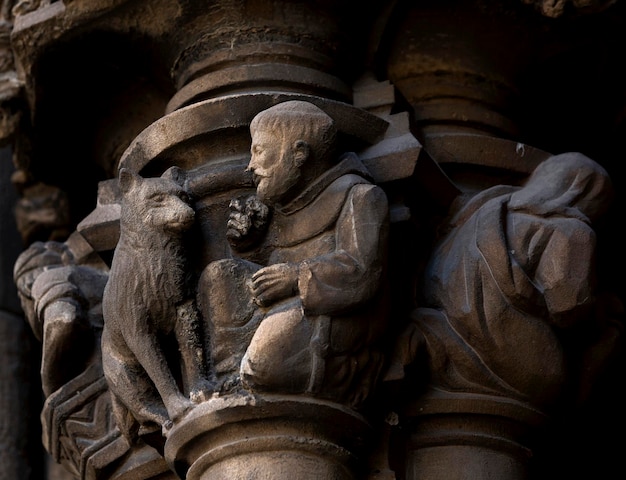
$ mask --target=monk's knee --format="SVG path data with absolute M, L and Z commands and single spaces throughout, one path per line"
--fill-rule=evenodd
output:
M 307 390 L 311 374 L 311 336 L 312 332 L 309 320 L 303 317 L 301 309 L 295 308 L 268 315 L 261 323 L 250 343 L 242 360 L 240 371 L 241 378 L 245 386 L 252 390 L 271 391 L 286 393 L 301 393 Z

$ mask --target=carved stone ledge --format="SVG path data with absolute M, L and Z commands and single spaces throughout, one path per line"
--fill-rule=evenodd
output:
M 531 455 L 529 437 L 549 419 L 544 414 L 527 404 L 503 397 L 432 390 L 410 406 L 405 412 L 410 431 L 407 447 L 405 472 L 407 480 L 426 478 L 430 480 L 440 480 L 453 478 L 470 480 L 496 478 L 511 480 L 523 480 L 527 478 L 527 465 Z
M 62 464 L 74 475 L 85 480 L 98 478 L 98 470 L 125 454 L 130 446 L 114 426 L 107 386 L 99 364 L 93 364 L 82 373 L 48 397 L 42 411 L 43 435 L 44 445 L 55 461 Z
M 120 167 L 127 167 L 139 172 L 150 162 L 169 166 L 175 163 L 178 167 L 189 169 L 215 160 L 240 156 L 244 158 L 249 155 L 249 139 L 248 126 L 253 117 L 260 111 L 282 102 L 290 100 L 301 100 L 310 102 L 324 109 L 335 121 L 339 130 L 344 134 L 355 139 L 363 145 L 371 145 L 381 138 L 388 127 L 388 122 L 366 111 L 345 103 L 309 95 L 276 91 L 233 95 L 202 101 L 172 112 L 153 123 L 138 135 L 129 146 L 120 160 Z M 229 143 L 231 139 L 239 142 L 235 144 Z M 237 134 L 237 138 L 232 138 L 234 130 Z
M 328 479 L 347 480 L 362 478 L 367 444 L 371 430 L 366 418 L 338 404 L 302 397 L 266 395 L 234 395 L 210 400 L 199 405 L 169 432 L 165 447 L 165 457 L 171 467 L 181 477 L 190 480 L 261 478 L 284 480 Z

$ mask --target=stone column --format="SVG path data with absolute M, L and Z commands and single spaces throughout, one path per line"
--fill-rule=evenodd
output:
M 348 480 L 364 478 L 367 464 L 363 462 L 371 436 L 371 429 L 366 419 L 353 411 L 334 403 L 300 397 L 247 395 L 224 397 L 201 404 L 169 433 L 165 453 L 166 460 L 182 479 L 197 480 L 243 478 L 270 478 L 279 480 L 298 479 L 325 479 Z
M 531 439 L 535 429 L 544 426 L 547 418 L 543 413 L 527 404 L 502 397 L 445 392 L 435 392 L 414 403 L 405 413 L 410 431 L 406 446 L 406 480 L 430 479 L 441 480 L 452 478 L 466 480 L 497 478 L 511 480 L 524 480 L 528 478 L 528 462 L 532 455 L 532 444 Z

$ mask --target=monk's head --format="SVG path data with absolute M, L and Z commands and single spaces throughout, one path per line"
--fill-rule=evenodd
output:
M 288 101 L 274 106 L 257 114 L 251 122 L 250 129 L 252 138 L 251 151 L 251 158 L 248 168 L 253 174 L 259 199 L 269 205 L 286 203 L 297 195 L 300 189 L 330 166 L 335 155 L 337 139 L 337 130 L 332 118 L 318 107 L 308 102 L 300 101 Z

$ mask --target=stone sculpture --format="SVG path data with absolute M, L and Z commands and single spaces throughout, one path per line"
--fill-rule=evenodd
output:
M 84 239 L 78 234 L 74 234 L 65 242 L 35 242 L 18 257 L 14 267 L 14 276 L 23 309 L 34 336 L 42 342 L 40 375 L 42 389 L 46 399 L 41 415 L 43 444 L 56 462 L 62 465 L 74 478 L 93 478 L 104 467 L 124 456 L 130 449 L 129 443 L 121 437 L 113 417 L 107 385 L 102 372 L 100 341 L 103 326 L 102 305 L 103 290 L 108 279 L 108 267 L 91 252 Z M 144 445 L 139 450 L 150 448 Z
M 459 198 L 457 208 L 436 246 L 425 269 L 422 305 L 413 312 L 412 321 L 399 341 L 399 354 L 407 368 L 413 362 L 427 362 L 426 376 L 417 380 L 422 385 L 408 416 L 415 418 L 414 452 L 408 456 L 407 478 L 445 478 L 457 469 L 452 467 L 444 473 L 436 466 L 458 455 L 467 459 L 466 468 L 477 478 L 524 478 L 528 454 L 529 428 L 542 424 L 559 409 L 578 400 L 575 382 L 588 377 L 579 368 L 596 374 L 620 335 L 620 308 L 598 290 L 596 263 L 596 234 L 592 225 L 598 221 L 611 203 L 613 190 L 608 174 L 601 166 L 583 154 L 571 152 L 552 156 L 540 163 L 522 186 L 496 185 L 467 199 Z M 603 346 L 581 364 L 579 356 L 584 353 L 570 347 L 573 337 L 584 338 L 587 349 Z M 517 426 L 509 431 L 497 429 L 500 421 Z M 472 424 L 473 437 L 463 430 L 462 424 Z M 506 453 L 494 444 L 509 444 Z
M 104 287 L 108 278 L 108 271 L 88 265 L 77 265 L 73 253 L 67 244 L 54 241 L 34 243 L 20 255 L 14 269 L 14 273 L 22 306 L 35 337 L 42 342 L 41 378 L 43 391 L 46 397 L 53 393 L 81 372 L 89 362 L 99 341 L 102 325 L 101 304 Z
M 159 435 L 193 406 L 192 400 L 199 401 L 210 388 L 207 376 L 202 334 L 193 298 L 190 294 L 183 235 L 194 223 L 195 213 L 183 188 L 177 181 L 181 171 L 173 166 L 160 177 L 145 179 L 127 169 L 120 170 L 119 179 L 122 196 L 120 226 L 120 238 L 116 248 L 103 298 L 104 327 L 102 337 L 102 358 L 104 373 L 110 387 L 119 428 L 132 440 L 138 435 L 147 436 L 157 430 Z M 167 349 L 168 339 L 171 335 L 175 337 L 174 349 Z M 172 355 L 179 359 L 180 371 L 176 371 L 177 366 L 171 359 Z
M 538 166 L 522 188 L 502 185 L 485 190 L 468 201 L 455 215 L 449 225 L 449 231 L 433 252 L 424 283 L 424 307 L 414 312 L 414 323 L 423 335 L 422 347 L 427 348 L 433 385 L 444 390 L 500 395 L 530 403 L 541 409 L 549 408 L 558 400 L 567 379 L 565 358 L 561 338 L 567 330 L 594 323 L 593 313 L 596 291 L 595 251 L 596 235 L 591 225 L 611 203 L 612 191 L 610 179 L 602 167 L 584 155 L 577 153 L 566 153 L 548 158 Z
M 310 102 L 288 101 L 260 112 L 251 123 L 252 144 L 250 166 L 256 187 L 256 196 L 234 203 L 228 223 L 228 238 L 238 258 L 219 260 L 208 265 L 199 281 L 199 303 L 210 329 L 213 354 L 218 376 L 228 378 L 227 385 L 240 374 L 244 387 L 250 390 L 319 396 L 357 407 L 366 399 L 382 368 L 383 358 L 379 345 L 386 328 L 384 283 L 387 253 L 388 207 L 384 192 L 373 184 L 367 171 L 355 154 L 346 154 L 337 159 L 336 127 L 329 116 Z
M 256 192 L 233 198 L 226 213 L 225 242 L 229 241 L 232 250 L 229 256 L 211 261 L 202 269 L 197 286 L 198 306 L 208 334 L 210 362 L 217 382 L 216 392 L 173 425 L 167 436 L 163 453 L 169 465 L 182 478 L 324 478 L 349 479 L 360 478 L 368 463 L 358 464 L 372 430 L 364 411 L 380 380 L 385 361 L 384 350 L 388 327 L 386 277 L 388 249 L 389 208 L 385 192 L 378 186 L 356 154 L 340 152 L 335 120 L 314 103 L 290 99 L 260 111 L 250 122 L 251 156 L 247 169 L 252 176 Z M 237 423 L 246 424 L 245 435 L 239 434 Z M 341 425 L 350 425 L 348 437 Z
M 466 2 L 336 2 L 148 0 L 4 0 L 0 12 L 0 143 L 5 161 L 0 177 L 14 184 L 20 199 L 5 194 L 3 226 L 20 232 L 26 249 L 16 262 L 18 247 L 4 234 L 0 267 L 12 264 L 25 316 L 42 346 L 41 377 L 45 404 L 31 408 L 41 414 L 42 432 L 29 425 L 25 436 L 12 427 L 26 409 L 17 390 L 31 379 L 12 373 L 19 331 L 7 324 L 4 398 L 19 404 L 5 409 L 5 442 L 42 441 L 52 458 L 80 480 L 336 479 L 351 480 L 604 478 L 621 468 L 619 446 L 610 433 L 624 424 L 619 372 L 594 385 L 623 330 L 624 240 L 619 227 L 624 197 L 618 194 L 614 212 L 595 223 L 611 197 L 605 172 L 579 153 L 587 154 L 610 172 L 619 172 L 624 129 L 623 59 L 626 3 L 613 0 L 473 0 Z M 145 202 L 147 216 L 119 225 L 124 184 L 153 185 L 178 175 L 173 166 L 185 174 L 168 185 L 194 199 L 185 209 L 195 220 L 175 231 L 143 227 L 154 210 Z M 129 333 L 143 353 L 166 351 L 157 361 L 127 357 L 116 363 L 113 349 L 125 347 L 108 329 L 147 306 L 160 308 L 150 321 L 166 326 L 167 336 L 152 331 Z M 5 319 L 19 313 L 12 289 L 3 287 Z M 571 203 L 563 200 L 585 182 L 568 174 L 590 172 L 588 188 Z M 155 253 L 136 267 L 123 261 L 146 247 Z M 131 228 L 139 229 L 141 247 L 128 253 L 127 242 Z M 190 338 L 176 339 L 174 323 L 190 325 Z M 395 339 L 399 343 L 397 368 L 387 368 Z M 591 400 L 581 412 L 572 407 L 587 394 Z M 24 458 L 25 446 L 5 457 Z M 20 351 L 21 366 L 34 363 Z M 121 301 L 107 296 L 117 288 Z M 119 276 L 119 264 L 132 272 Z
M 306 434 L 295 443 L 318 458 L 316 467 L 352 478 L 351 451 L 360 450 L 369 424 L 357 413 L 373 391 L 383 369 L 387 298 L 385 287 L 389 209 L 386 196 L 354 153 L 340 154 L 334 120 L 317 106 L 305 101 L 286 101 L 261 112 L 252 123 L 252 158 L 247 169 L 257 192 L 233 198 L 226 213 L 223 243 L 232 247 L 232 258 L 216 259 L 197 272 L 199 230 L 193 229 L 197 215 L 188 192 L 190 175 L 173 166 L 157 177 L 145 177 L 121 167 L 118 181 L 103 190 L 108 205 L 119 205 L 119 235 L 108 267 L 77 232 L 69 243 L 36 243 L 21 255 L 15 267 L 15 277 L 31 327 L 43 344 L 42 380 L 47 401 L 44 410 L 46 448 L 77 477 L 91 478 L 108 465 L 123 475 L 142 475 L 154 468 L 165 475 L 167 467 L 154 457 L 164 455 L 172 432 L 170 468 L 185 477 L 186 443 L 180 444 L 180 435 L 200 427 L 219 430 L 222 425 L 209 419 L 217 412 L 238 412 L 238 406 L 251 400 L 282 417 L 284 409 L 302 408 L 314 423 L 319 416 L 342 417 L 362 434 L 350 441 L 334 427 Z M 318 453 L 319 442 L 337 443 L 338 458 L 331 461 Z M 94 427 L 73 432 L 87 410 Z M 299 476 L 312 468 L 301 469 L 297 455 L 287 474 Z M 284 445 L 268 439 L 268 453 L 283 451 Z M 74 388 L 93 393 L 74 397 Z M 244 415 L 259 416 L 255 408 Z M 71 438 L 82 439 L 74 448 Z

